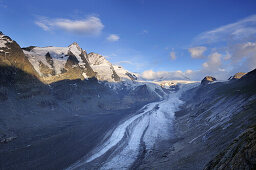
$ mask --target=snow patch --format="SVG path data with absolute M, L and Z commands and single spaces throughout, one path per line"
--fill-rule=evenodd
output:
M 8 43 L 12 43 L 14 41 L 10 40 L 8 40 L 10 39 L 4 36 L 6 35 L 0 34 L 0 48 L 7 48 L 6 44 Z

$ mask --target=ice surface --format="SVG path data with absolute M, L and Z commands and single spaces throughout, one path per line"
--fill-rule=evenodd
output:
M 183 102 L 179 99 L 182 92 L 196 86 L 191 84 L 192 85 L 181 85 L 181 89 L 177 92 L 171 93 L 168 98 L 159 102 L 155 102 L 148 104 L 141 109 L 139 113 L 126 120 L 116 127 L 108 139 L 101 145 L 95 149 L 92 155 L 88 157 L 87 161 L 80 161 L 69 168 L 70 169 L 74 169 L 84 165 L 99 158 L 108 152 L 111 152 L 110 156 L 106 160 L 101 168 L 104 169 L 128 169 L 134 162 L 138 157 L 142 140 L 145 144 L 147 150 L 152 149 L 157 141 L 160 140 L 168 139 L 171 135 L 170 131 L 172 126 L 172 121 L 174 117 L 174 113 Z

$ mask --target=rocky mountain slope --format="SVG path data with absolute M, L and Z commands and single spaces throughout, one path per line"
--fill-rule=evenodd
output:
M 29 74 L 34 76 L 38 76 L 38 74 L 30 63 L 28 59 L 24 54 L 22 50 L 18 44 L 9 37 L 0 32 L 0 66 L 7 66 L 14 67 L 18 69 L 20 69 Z
M 241 78 L 245 75 L 247 74 L 245 73 L 240 72 L 238 73 L 237 73 L 233 76 L 230 77 L 229 80 L 236 80 Z
M 256 69 L 239 79 L 225 82 L 203 83 L 199 86 L 185 92 L 181 99 L 185 102 L 175 116 L 174 133 L 173 138 L 160 144 L 158 150 L 154 150 L 146 156 L 139 168 L 144 169 L 204 169 L 252 169 L 256 167 L 255 156 L 254 152 L 255 148 L 255 133 L 253 128 L 256 124 Z
M 213 170 L 230 169 L 255 169 L 256 163 L 256 126 L 253 127 L 248 129 L 236 138 L 234 140 L 226 149 L 216 156 L 213 160 L 208 163 L 205 169 L 206 170 L 210 170 L 215 169 Z

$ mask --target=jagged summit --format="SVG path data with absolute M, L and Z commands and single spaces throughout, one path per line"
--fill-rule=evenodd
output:
M 68 46 L 70 49 L 75 49 L 75 48 L 80 51 L 84 51 L 82 49 L 77 42 L 74 42 Z
M 236 73 L 233 77 L 232 75 L 228 80 L 236 80 L 242 78 L 245 74 L 246 76 L 246 73 L 240 72 Z
M 29 50 L 23 50 L 28 59 L 40 76 L 45 82 L 49 83 L 65 79 L 85 79 L 90 78 L 96 76 L 86 59 L 86 53 L 79 47 L 77 43 L 74 43 L 67 47 L 37 47 L 29 48 Z
M 211 76 L 208 76 L 204 77 L 204 78 L 201 82 L 202 85 L 208 84 L 212 82 L 216 81 L 216 78 Z
M 117 74 L 112 64 L 103 56 L 99 54 L 92 52 L 87 55 L 87 57 L 88 61 L 94 71 L 95 73 L 96 71 L 96 78 L 99 80 L 104 81 L 108 81 L 112 82 L 115 81 L 119 81 L 121 80 L 119 76 Z
M 5 35 L 1 32 L 0 37 L 0 66 L 3 66 L 14 67 L 23 71 L 34 76 L 37 76 L 37 74 L 35 70 L 26 57 L 23 52 L 19 45 L 9 37 Z
M 78 46 L 79 46 L 77 42 L 73 42 L 73 43 L 69 45 L 69 47 L 73 45 Z

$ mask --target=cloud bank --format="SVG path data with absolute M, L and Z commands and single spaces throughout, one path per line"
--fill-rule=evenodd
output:
M 204 76 L 209 75 L 216 77 L 218 79 L 226 80 L 229 76 L 233 75 L 238 72 L 247 72 L 252 70 L 256 68 L 256 15 L 252 15 L 237 22 L 222 26 L 218 28 L 208 31 L 202 33 L 195 37 L 193 45 L 195 46 L 188 49 L 192 58 L 202 58 L 205 60 L 202 64 L 202 67 L 198 70 L 192 71 L 186 75 L 192 79 L 199 80 L 203 78 Z M 208 54 L 205 55 L 206 50 L 208 50 Z
M 189 51 L 192 58 L 203 58 L 204 57 L 203 54 L 206 50 L 207 48 L 203 46 L 199 46 L 197 47 L 189 48 L 188 51 Z
M 56 19 L 50 19 L 45 17 L 41 17 L 39 20 L 35 21 L 35 24 L 41 28 L 46 31 L 51 31 L 59 29 L 62 30 L 73 33 L 77 34 L 86 35 L 93 35 L 91 36 L 99 35 L 104 27 L 103 23 L 101 22 L 100 18 L 93 16 L 91 16 L 84 19 L 80 20 L 62 19 L 64 18 Z
M 256 15 L 253 15 L 238 21 L 237 22 L 222 26 L 218 28 L 199 34 L 195 39 L 196 42 L 199 43 L 205 44 L 206 43 L 214 43 L 222 41 L 241 41 L 241 39 L 249 39 L 253 36 L 255 39 L 256 27 Z
M 159 80 L 157 81 L 162 80 L 188 80 L 189 78 L 181 71 L 170 72 L 164 71 L 155 72 L 151 70 L 146 70 L 148 71 L 145 71 L 141 74 L 140 74 L 139 78 L 145 80 L 149 80 L 153 81 L 154 80 Z

